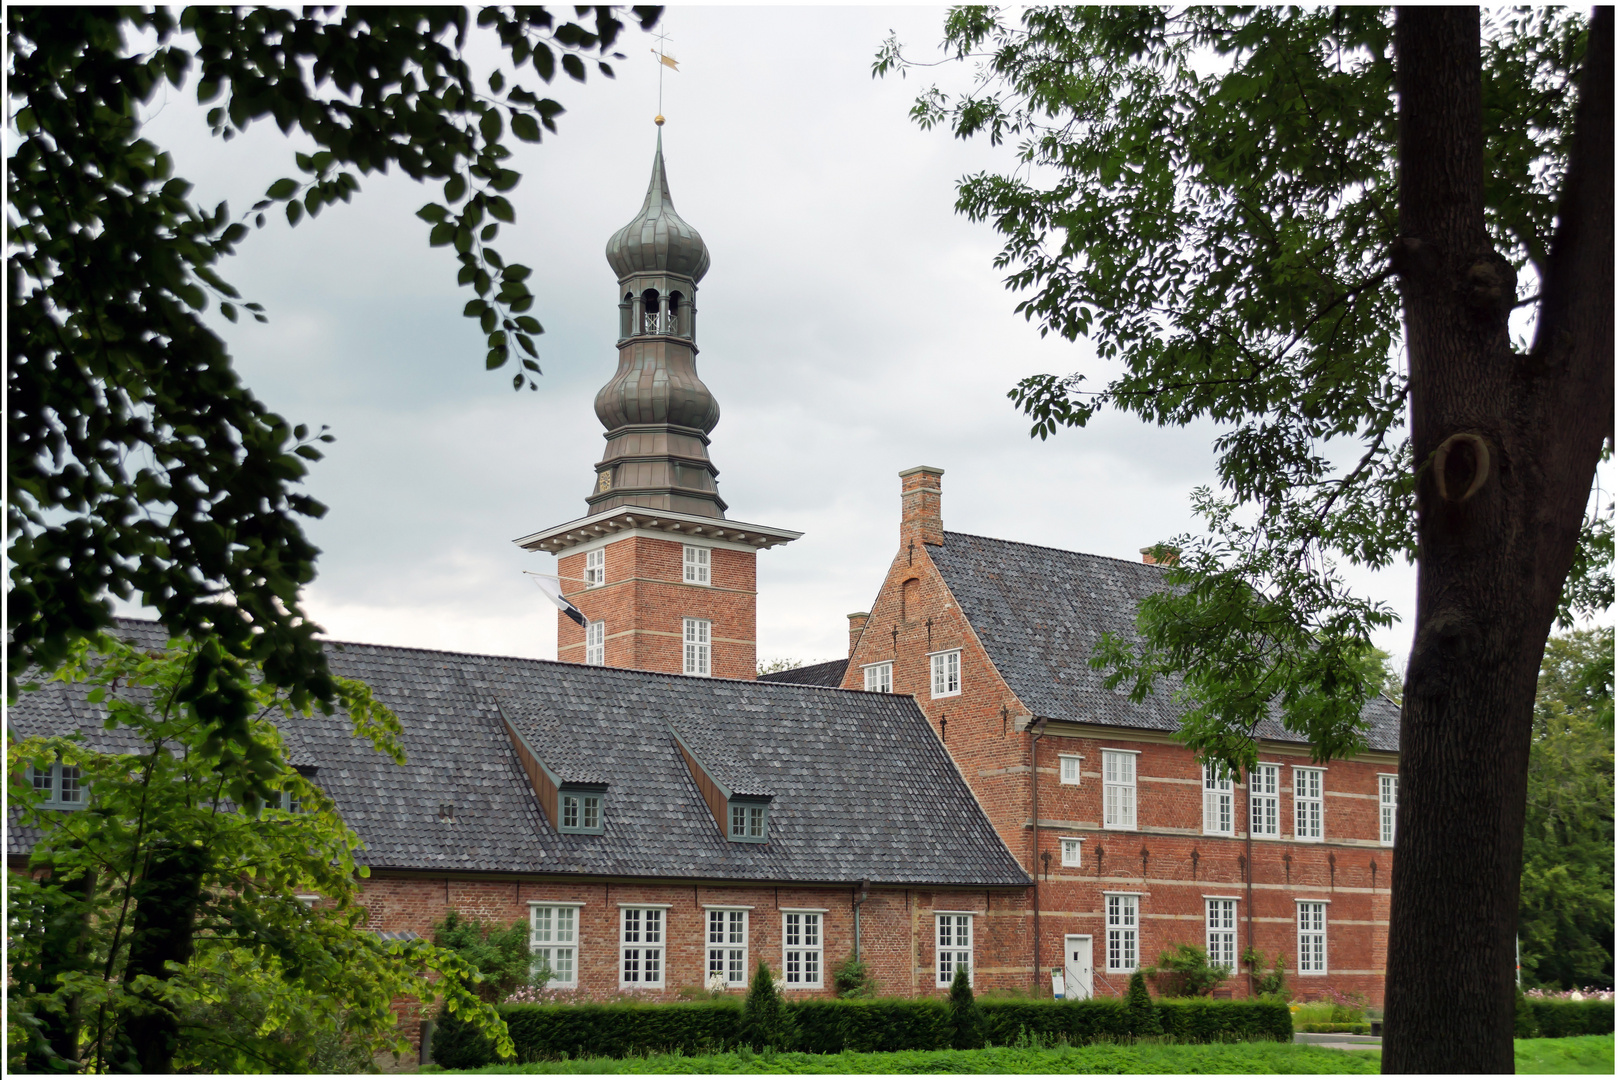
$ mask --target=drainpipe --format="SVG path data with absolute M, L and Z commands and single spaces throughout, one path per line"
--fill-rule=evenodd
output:
M 1035 882 L 1033 892 L 1033 922 L 1034 928 L 1032 986 L 1032 992 L 1038 996 L 1040 991 L 1041 956 L 1040 951 L 1041 938 L 1039 856 L 1038 778 L 1036 744 L 1044 734 L 1047 719 L 1041 718 L 1032 722 L 1030 730 L 1032 734 L 1030 745 L 1032 830 L 1033 848 L 1030 867 Z
M 1249 821 L 1245 828 L 1245 858 L 1244 862 L 1246 897 L 1245 901 L 1248 944 L 1248 951 L 1251 956 L 1255 955 L 1254 950 L 1253 860 L 1252 829 L 1254 821 L 1252 803 L 1252 773 L 1245 777 L 1245 808 Z M 1250 962 L 1250 996 L 1253 997 L 1255 992 L 1255 963 Z
M 860 892 L 858 897 L 854 902 L 854 951 L 855 959 L 858 963 L 861 958 L 861 905 L 868 900 L 869 879 L 862 879 L 859 886 Z

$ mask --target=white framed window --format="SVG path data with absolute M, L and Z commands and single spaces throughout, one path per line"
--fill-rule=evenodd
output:
M 706 986 L 719 978 L 729 988 L 747 987 L 748 978 L 748 910 L 708 908 L 707 913 L 707 949 Z
M 269 808 L 283 811 L 289 813 L 298 813 L 302 812 L 301 800 L 294 793 L 284 790 L 278 790 L 272 794 L 270 799 L 265 805 Z
M 1326 974 L 1326 915 L 1327 903 L 1322 901 L 1297 901 L 1298 917 L 1298 974 Z
M 1278 765 L 1258 764 L 1249 775 L 1248 797 L 1251 818 L 1250 827 L 1252 835 L 1259 837 L 1278 837 L 1280 833 L 1279 797 L 1279 769 Z
M 600 666 L 605 665 L 605 620 L 589 621 L 586 626 L 585 663 L 589 665 Z
M 711 672 L 711 621 L 686 617 L 683 621 L 684 655 L 683 672 L 688 675 L 709 676 Z
M 1134 894 L 1106 893 L 1105 898 L 1107 944 L 1107 970 L 1111 972 L 1133 972 L 1138 968 L 1139 945 L 1139 897 Z
M 1102 750 L 1103 774 L 1104 828 L 1134 830 L 1136 826 L 1136 751 Z
M 961 690 L 960 660 L 961 654 L 960 649 L 931 654 L 931 697 L 938 698 L 960 695 Z
M 1323 839 L 1323 770 L 1311 768 L 1295 768 L 1293 772 L 1295 819 L 1295 839 L 1305 841 L 1319 841 Z
M 1379 805 L 1380 841 L 1383 845 L 1392 846 L 1395 838 L 1395 833 L 1397 802 L 1397 774 L 1379 774 Z
M 594 588 L 605 584 L 605 549 L 598 548 L 587 552 L 585 556 L 585 584 L 587 588 Z
M 823 986 L 823 958 L 822 911 L 783 911 L 783 983 L 785 989 L 814 989 Z
M 1080 785 L 1081 771 L 1081 757 L 1077 755 L 1059 755 L 1059 778 L 1061 784 L 1075 786 Z
M 1061 864 L 1065 867 L 1079 867 L 1083 865 L 1083 840 L 1079 838 L 1062 838 L 1061 843 Z
M 664 985 L 665 909 L 658 907 L 623 907 L 621 911 L 621 987 L 642 988 L 660 988 Z
M 552 978 L 547 984 L 547 988 L 570 989 L 578 987 L 578 928 L 580 904 L 548 902 L 530 902 L 530 947 L 533 968 L 538 969 L 542 962 L 552 971 Z
M 710 548 L 685 544 L 683 559 L 683 581 L 688 584 L 710 585 L 710 575 L 710 563 L 711 555 Z
M 41 797 L 40 806 L 45 808 L 66 809 L 78 809 L 87 803 L 87 790 L 78 767 L 56 762 L 47 767 L 28 766 L 32 787 Z
M 951 985 L 958 967 L 966 968 L 971 986 L 973 975 L 972 953 L 973 931 L 973 915 L 968 913 L 936 913 L 936 986 L 947 987 Z
M 892 661 L 863 666 L 864 684 L 864 689 L 869 692 L 893 693 Z
M 1210 964 L 1226 967 L 1230 971 L 1237 971 L 1237 923 L 1236 898 L 1206 897 L 1206 945 Z
M 565 833 L 599 834 L 603 832 L 603 797 L 600 793 L 572 791 L 559 792 L 559 831 Z
M 1234 830 L 1233 787 L 1231 775 L 1223 764 L 1216 763 L 1202 765 L 1203 791 L 1203 830 L 1206 835 L 1232 835 Z

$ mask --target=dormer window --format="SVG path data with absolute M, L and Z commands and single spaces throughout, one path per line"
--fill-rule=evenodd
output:
M 730 819 L 729 838 L 734 841 L 755 842 L 768 842 L 768 803 L 747 801 L 732 799 L 729 807 Z
M 29 766 L 30 778 L 34 791 L 41 796 L 41 807 L 49 809 L 79 809 L 85 805 L 87 792 L 78 767 L 56 762 L 47 767 Z
M 604 791 L 573 789 L 564 787 L 559 794 L 559 815 L 558 826 L 559 832 L 577 834 L 602 834 L 603 828 Z

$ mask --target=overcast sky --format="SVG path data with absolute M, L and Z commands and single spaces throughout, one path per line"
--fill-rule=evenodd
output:
M 846 654 L 846 613 L 867 608 L 897 547 L 899 470 L 922 463 L 943 468 L 945 528 L 1124 558 L 1190 527 L 1189 492 L 1212 481 L 1212 427 L 1160 430 L 1115 414 L 1040 442 L 1004 395 L 1024 375 L 1095 368 L 1090 347 L 1043 338 L 1019 316 L 993 265 L 997 234 L 954 213 L 955 181 L 966 173 L 1009 166 L 1009 152 L 917 129 L 906 116 L 919 79 L 871 79 L 871 57 L 890 28 L 924 54 L 941 39 L 942 8 L 679 8 L 664 21 L 681 68 L 664 79 L 665 150 L 674 205 L 708 242 L 713 266 L 700 288 L 699 372 L 722 406 L 711 450 L 732 519 L 803 531 L 802 540 L 759 554 L 759 657 L 816 661 Z M 647 35 L 627 32 L 617 80 L 558 81 L 550 91 L 568 110 L 540 147 L 517 144 L 517 221 L 495 244 L 508 260 L 532 265 L 545 373 L 537 393 L 511 391 L 509 373 L 485 373 L 481 334 L 460 312 L 471 292 L 456 288 L 454 255 L 427 247 L 427 226 L 412 215 L 430 193 L 402 177 L 363 177 L 357 198 L 291 230 L 283 221 L 253 235 L 223 272 L 245 295 L 266 305 L 270 324 L 220 325 L 249 387 L 290 421 L 329 426 L 337 438 L 307 484 L 331 511 L 307 530 L 323 552 L 306 609 L 335 639 L 554 658 L 556 611 L 520 571 L 554 572 L 555 559 L 515 548 L 513 538 L 582 516 L 604 440 L 591 400 L 616 367 L 616 284 L 602 254 L 607 237 L 636 214 L 646 189 L 654 142 L 658 71 Z M 147 135 L 170 149 L 203 204 L 225 199 L 240 213 L 278 176 L 293 175 L 292 145 L 268 122 L 228 145 L 208 139 L 192 85 L 154 101 Z M 1404 566 L 1352 579 L 1410 620 L 1416 575 Z M 1380 636 L 1377 643 L 1404 661 L 1410 621 Z

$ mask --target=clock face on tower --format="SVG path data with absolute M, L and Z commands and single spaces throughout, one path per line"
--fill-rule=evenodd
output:
M 610 490 L 612 486 L 612 475 L 611 471 L 604 471 L 599 474 L 598 488 L 598 492 L 605 492 Z

